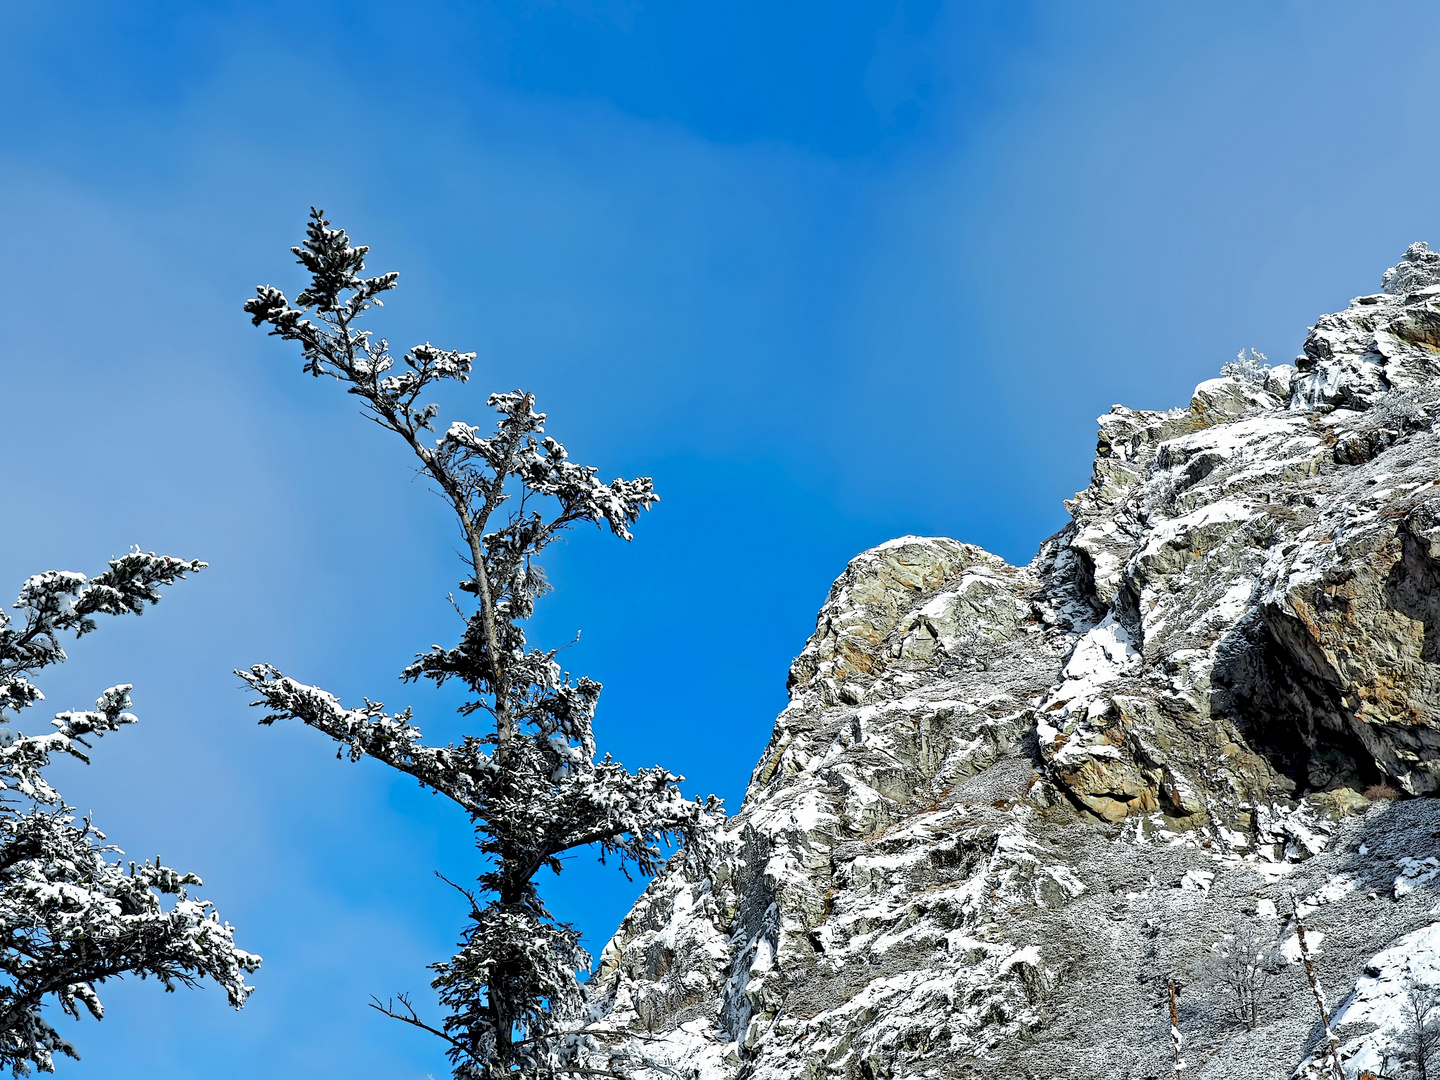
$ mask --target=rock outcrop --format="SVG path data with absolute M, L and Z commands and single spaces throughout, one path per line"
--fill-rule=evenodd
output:
M 1292 892 L 1328 942 L 1321 972 L 1340 991 L 1394 940 L 1426 940 L 1436 874 L 1413 871 L 1440 846 L 1436 806 L 1424 797 L 1440 790 L 1440 257 L 1420 243 L 1384 276 L 1384 289 L 1316 322 L 1293 366 L 1244 368 L 1200 385 L 1188 408 L 1146 413 L 1117 406 L 1102 418 L 1092 483 L 1067 504 L 1072 520 L 1023 568 L 951 539 L 902 537 L 856 557 L 835 584 L 789 677 L 790 699 L 725 835 L 720 866 L 698 878 L 676 866 L 651 885 L 604 951 L 591 982 L 593 1062 L 627 1075 L 720 1078 L 1155 1077 L 1173 1069 L 1160 989 L 1173 977 L 1183 985 L 1191 1076 L 1285 1076 L 1315 1048 L 1314 1014 L 1298 976 L 1282 972 L 1261 1031 L 1231 1029 L 1199 970 L 1212 947 L 1244 924 L 1283 939 Z M 1356 1029 L 1346 1051 L 1359 1062 L 1378 1039 Z

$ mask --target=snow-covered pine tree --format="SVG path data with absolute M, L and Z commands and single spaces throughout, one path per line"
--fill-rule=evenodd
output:
M 458 681 L 470 692 L 461 714 L 488 716 L 484 732 L 445 746 L 426 746 L 409 710 L 388 714 L 378 701 L 348 710 L 332 695 L 261 664 L 241 674 L 260 695 L 266 722 L 292 717 L 318 729 L 348 748 L 350 758 L 374 757 L 450 798 L 471 818 L 485 865 L 475 890 L 461 888 L 471 912 L 454 957 L 431 966 L 445 1016 L 439 1028 L 423 1020 L 405 995 L 377 1009 L 444 1038 L 456 1078 L 545 1077 L 586 1071 L 573 1058 L 583 997 L 578 972 L 590 964 L 576 931 L 549 914 L 533 880 L 543 868 L 559 873 L 562 853 L 591 847 L 648 876 L 660 869 L 665 844 L 680 842 L 685 859 L 706 860 L 720 809 L 717 799 L 686 801 L 676 786 L 683 779 L 659 767 L 630 772 L 606 755 L 598 759 L 591 725 L 601 686 L 563 671 L 553 651 L 529 646 L 522 626 L 548 585 L 536 559 L 566 528 L 590 520 L 629 541 L 629 527 L 656 499 L 650 478 L 600 482 L 596 469 L 573 464 L 560 444 L 544 432 L 545 417 L 527 391 L 491 394 L 487 403 L 499 415 L 490 434 L 458 420 L 434 437 L 438 405 L 421 400 L 445 380 L 467 381 L 475 355 L 418 344 L 396 361 L 386 341 L 356 328 L 356 321 L 396 283 L 397 273 L 362 277 L 368 247 L 354 245 L 313 208 L 304 244 L 291 250 L 312 279 L 292 305 L 280 290 L 266 284 L 244 306 L 255 325 L 301 345 L 305 373 L 332 376 L 360 399 L 363 414 L 401 438 L 455 516 L 466 551 L 466 575 L 459 587 L 475 599 L 456 646 L 423 652 L 401 675 L 404 680 Z
M 197 876 L 172 870 L 159 862 L 127 863 L 88 818 L 80 819 L 42 775 L 52 756 L 64 753 L 87 763 L 88 740 L 133 722 L 128 684 L 107 688 L 92 711 L 60 713 L 53 721 L 54 732 L 30 736 L 0 727 L 0 1024 L 0 1065 L 19 1077 L 33 1071 L 54 1072 L 54 1055 L 80 1056 L 41 1012 L 48 1003 L 77 1018 L 81 1005 L 98 1020 L 103 1011 L 95 988 L 107 979 L 127 975 L 158 978 L 169 991 L 208 976 L 226 989 L 231 1004 L 239 1009 L 252 991 L 243 977 L 259 968 L 260 958 L 235 948 L 232 928 L 219 920 L 211 903 L 188 896 L 188 886 L 202 884 Z M 0 609 L 0 715 L 11 721 L 44 698 L 32 679 L 41 670 L 67 660 L 59 636 L 68 633 L 81 636 L 96 628 L 95 615 L 136 613 L 161 599 L 159 589 L 206 565 L 136 550 L 111 561 L 107 570 L 93 578 L 74 572 L 52 571 L 29 578 L 21 588 L 14 617 Z

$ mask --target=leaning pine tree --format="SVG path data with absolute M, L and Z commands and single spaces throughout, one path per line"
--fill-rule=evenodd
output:
M 18 735 L 9 725 L 0 730 L 0 1065 L 16 1076 L 53 1071 L 55 1055 L 80 1056 L 52 1024 L 47 1005 L 78 1019 L 82 1007 L 98 1020 L 104 1014 L 96 989 L 107 980 L 127 976 L 158 979 L 168 990 L 208 977 L 226 989 L 231 1005 L 239 1009 L 252 991 L 243 978 L 259 968 L 260 958 L 236 948 L 231 927 L 218 918 L 211 903 L 187 894 L 201 879 L 152 861 L 127 863 L 88 818 L 80 819 L 42 773 L 55 754 L 88 762 L 89 741 L 133 722 L 128 684 L 105 689 L 93 711 L 62 712 L 53 718 L 53 732 Z M 65 635 L 80 637 L 97 628 L 96 616 L 139 613 L 160 599 L 160 588 L 203 568 L 204 563 L 136 551 L 115 559 L 97 576 L 51 570 L 25 580 L 12 615 L 0 609 L 0 717 L 15 723 L 44 698 L 32 678 L 68 658 L 60 642 Z
M 578 973 L 590 965 L 576 930 L 549 915 L 534 881 L 543 868 L 559 873 L 562 853 L 590 846 L 647 876 L 660 869 L 664 844 L 681 843 L 686 858 L 706 860 L 720 809 L 716 799 L 687 801 L 675 786 L 683 779 L 657 767 L 630 773 L 607 755 L 597 760 L 592 724 L 601 685 L 585 677 L 573 678 L 556 663 L 556 651 L 530 647 L 522 627 L 547 585 L 536 557 L 576 522 L 595 521 L 626 541 L 640 513 L 657 500 L 649 478 L 600 482 L 594 468 L 575 465 L 545 429 L 529 392 L 493 393 L 487 403 L 499 415 L 490 434 L 457 420 L 435 436 L 438 405 L 422 399 L 444 380 L 467 381 L 475 355 L 417 344 L 396 363 L 386 341 L 356 328 L 356 321 L 396 283 L 397 273 L 362 277 L 367 247 L 353 245 L 313 209 L 303 246 L 291 249 L 312 279 L 292 305 L 278 288 L 264 286 L 244 305 L 254 324 L 301 345 L 307 374 L 332 376 L 360 399 L 363 414 L 404 440 L 433 487 L 454 512 L 465 547 L 466 576 L 458 588 L 475 598 L 457 645 L 419 654 L 402 679 L 457 680 L 470 692 L 460 713 L 489 717 L 483 733 L 446 746 L 426 746 L 409 710 L 389 715 L 378 701 L 347 710 L 329 692 L 297 682 L 265 664 L 238 673 L 259 693 L 267 724 L 284 717 L 300 720 L 344 745 L 352 761 L 368 754 L 452 799 L 471 819 L 486 865 L 475 890 L 460 888 L 470 903 L 470 918 L 453 958 L 431 966 L 445 1016 L 438 1027 L 423 1020 L 406 995 L 376 1009 L 444 1038 L 456 1078 L 542 1077 L 592 1072 L 574 1058 L 583 997 Z

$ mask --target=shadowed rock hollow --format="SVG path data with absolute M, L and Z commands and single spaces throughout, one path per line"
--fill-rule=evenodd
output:
M 1317 1046 L 1314 1009 L 1297 968 L 1282 972 L 1256 1032 L 1231 1027 L 1195 964 L 1237 927 L 1253 925 L 1283 941 L 1292 892 L 1325 942 L 1319 965 L 1334 1002 L 1356 994 L 1339 1018 L 1350 1064 L 1375 1068 L 1392 1040 L 1376 988 L 1397 963 L 1419 971 L 1439 874 L 1440 814 L 1426 797 L 1440 788 L 1440 286 L 1440 257 L 1418 243 L 1384 277 L 1384 289 L 1316 322 L 1293 366 L 1244 370 L 1200 384 L 1188 408 L 1148 413 L 1117 406 L 1101 420 L 1092 483 L 1067 504 L 1072 520 L 1023 568 L 953 539 L 902 537 L 855 557 L 835 584 L 789 677 L 790 700 L 723 839 L 724 860 L 713 874 L 695 879 L 676 866 L 651 885 L 602 954 L 591 983 L 593 1067 L 655 1078 L 1152 1077 L 1174 1074 L 1161 991 L 1169 977 L 1180 981 L 1192 1077 L 1289 1076 Z

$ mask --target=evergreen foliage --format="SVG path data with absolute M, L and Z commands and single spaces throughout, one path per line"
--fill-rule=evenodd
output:
M 1251 348 L 1247 354 L 1245 349 L 1241 349 L 1234 360 L 1221 365 L 1220 376 L 1233 378 L 1256 385 L 1263 385 L 1271 369 L 1265 354 Z
M 490 432 L 457 420 L 436 435 L 437 404 L 422 399 L 444 381 L 466 382 L 475 355 L 418 344 L 396 361 L 387 344 L 355 324 L 397 282 L 397 273 L 362 277 L 367 252 L 313 209 L 304 244 L 291 250 L 312 279 L 292 305 L 276 287 L 264 285 L 244 306 L 255 325 L 301 345 L 306 373 L 332 376 L 360 399 L 363 414 L 401 438 L 456 516 L 467 557 L 461 590 L 475 598 L 457 645 L 423 652 L 401 675 L 405 681 L 460 682 L 470 693 L 461 713 L 489 717 L 485 732 L 446 746 L 426 745 L 409 709 L 389 714 L 378 701 L 348 710 L 332 695 L 260 664 L 240 674 L 258 691 L 268 724 L 279 718 L 299 719 L 342 744 L 352 760 L 372 756 L 452 799 L 470 817 L 486 867 L 475 889 L 460 888 L 471 910 L 455 956 L 431 967 L 446 1017 L 438 1028 L 424 1021 L 405 996 L 376 1008 L 444 1038 L 456 1078 L 539 1077 L 583 1071 L 573 1057 L 584 1002 L 578 972 L 590 964 L 576 931 L 549 914 L 533 881 L 542 868 L 559 873 L 562 853 L 589 846 L 646 876 L 660 869 L 665 844 L 682 843 L 685 858 L 707 860 L 720 809 L 716 799 L 686 801 L 675 786 L 682 779 L 659 767 L 630 772 L 606 755 L 597 760 L 592 724 L 601 686 L 563 671 L 554 651 L 530 647 L 522 625 L 548 587 L 536 558 L 564 531 L 579 522 L 594 521 L 625 541 L 640 513 L 657 501 L 650 478 L 601 482 L 596 469 L 571 463 L 563 446 L 547 434 L 531 393 L 491 393 L 487 403 L 498 415 Z
M 252 991 L 243 977 L 259 968 L 260 958 L 235 948 L 232 928 L 219 920 L 211 903 L 189 896 L 188 887 L 202 884 L 199 878 L 152 861 L 123 863 L 112 858 L 123 854 L 86 818 L 80 820 L 42 773 L 54 754 L 65 754 L 88 763 L 89 740 L 134 722 L 128 684 L 107 688 L 92 711 L 64 712 L 53 719 L 53 733 L 17 736 L 9 727 L 0 729 L 0 985 L 0 1065 L 19 1077 L 33 1071 L 54 1072 L 54 1055 L 80 1056 L 41 1011 L 49 1003 L 77 1019 L 82 1006 L 98 1020 L 104 1014 L 96 989 L 106 979 L 130 975 L 158 978 L 168 991 L 209 977 L 225 988 L 231 1005 L 239 1009 Z M 79 637 L 96 628 L 95 615 L 139 613 L 160 599 L 159 589 L 206 565 L 136 550 L 110 562 L 108 570 L 93 578 L 74 572 L 52 571 L 30 577 L 21 589 L 14 617 L 0 610 L 0 712 L 18 715 L 44 698 L 31 678 L 40 671 L 67 659 L 59 637 L 67 632 Z

